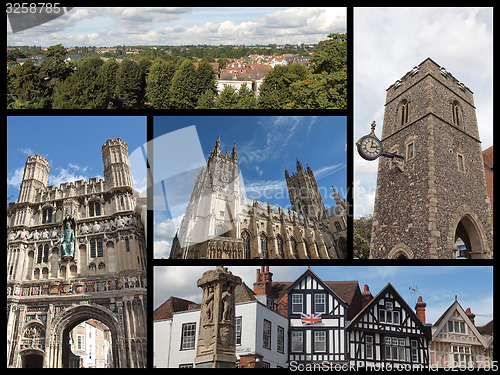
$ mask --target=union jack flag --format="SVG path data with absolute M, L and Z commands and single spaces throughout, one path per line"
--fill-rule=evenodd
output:
M 309 325 L 319 323 L 323 322 L 322 321 L 322 319 L 321 314 L 306 314 L 302 313 L 301 316 L 301 321 L 303 326 L 305 325 Z

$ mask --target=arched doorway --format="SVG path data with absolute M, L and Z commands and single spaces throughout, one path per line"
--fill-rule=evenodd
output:
M 121 327 L 115 314 L 101 306 L 95 305 L 80 305 L 69 308 L 58 315 L 51 326 L 47 336 L 53 344 L 49 348 L 49 352 L 45 367 L 56 367 L 63 368 L 78 367 L 76 364 L 78 360 L 75 355 L 71 350 L 70 337 L 70 333 L 75 327 L 83 322 L 90 320 L 95 320 L 101 322 L 109 329 L 110 347 L 110 355 L 112 359 L 111 367 L 126 367 L 125 358 L 128 358 L 129 350 L 125 347 L 121 347 L 119 337 L 124 337 Z
M 456 257 L 471 259 L 477 256 L 484 251 L 484 248 L 481 236 L 481 232 L 478 226 L 471 216 L 466 214 L 461 218 L 456 227 L 454 237 L 454 249 L 461 240 L 464 244 L 460 246 Z
M 43 366 L 43 361 L 44 357 L 42 352 L 35 350 L 28 350 L 21 353 L 22 368 L 42 368 Z

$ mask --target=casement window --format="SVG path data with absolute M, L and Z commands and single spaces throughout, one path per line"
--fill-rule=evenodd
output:
M 303 352 L 303 332 L 301 331 L 292 331 L 291 334 L 291 351 L 294 352 Z
M 235 328 L 236 334 L 236 345 L 241 345 L 242 331 L 242 317 L 240 316 L 241 317 L 236 317 L 236 324 Z
M 314 331 L 314 351 L 317 352 L 326 352 L 326 331 Z
M 418 362 L 418 341 L 416 340 L 411 340 L 411 359 L 413 363 Z
M 315 294 L 314 297 L 314 312 L 317 313 L 325 313 L 326 311 L 326 301 L 325 294 Z
M 266 320 L 264 320 L 263 331 L 263 347 L 267 349 L 271 349 L 271 333 L 272 325 L 270 321 Z
M 465 326 L 465 322 L 453 321 L 448 321 L 448 332 L 453 333 L 458 333 L 465 334 L 466 332 Z
M 405 338 L 389 337 L 385 337 L 384 341 L 385 351 L 384 350 L 386 360 L 401 361 L 405 361 L 406 356 L 405 353 Z
M 184 323 L 182 326 L 181 346 L 181 350 L 188 350 L 195 349 L 196 323 Z
M 373 336 L 368 336 L 368 334 L 365 338 L 365 355 L 366 359 L 373 359 L 374 348 L 373 347 Z
M 379 309 L 379 322 L 382 323 L 398 325 L 400 324 L 400 312 L 396 310 L 393 310 L 393 303 L 391 302 L 386 302 L 385 307 L 385 309 Z
M 284 353 L 284 328 L 280 326 L 277 326 L 277 352 L 282 353 Z
M 297 314 L 299 314 L 303 312 L 303 295 L 301 294 L 292 294 L 292 313 Z
M 452 351 L 454 363 L 453 362 L 454 367 L 467 367 L 471 364 L 472 360 L 471 353 L 471 347 L 467 346 L 456 345 L 452 345 Z

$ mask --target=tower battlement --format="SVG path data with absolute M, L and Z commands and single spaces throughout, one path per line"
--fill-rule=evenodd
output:
M 436 80 L 473 105 L 474 105 L 473 96 L 473 92 L 443 67 L 442 67 L 431 59 L 428 58 L 408 72 L 401 78 L 391 85 L 387 90 L 387 102 L 393 100 L 426 76 L 431 76 Z

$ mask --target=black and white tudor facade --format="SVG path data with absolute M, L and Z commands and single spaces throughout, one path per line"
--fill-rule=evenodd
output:
M 310 268 L 287 288 L 289 328 L 289 366 L 325 365 L 332 366 L 347 366 L 355 368 L 378 367 L 429 367 L 428 343 L 431 338 L 431 327 L 423 324 L 413 311 L 390 283 L 374 298 L 365 285 L 365 291 L 361 293 L 357 281 L 348 281 L 334 282 L 321 280 Z
M 354 318 L 346 328 L 346 333 L 348 341 L 351 366 L 358 368 L 368 367 L 407 368 L 427 368 L 429 364 L 429 342 L 431 338 L 431 326 L 423 324 L 422 322 L 390 283 L 373 299 L 369 293 L 368 299 L 365 294 L 367 290 L 363 293 L 366 305 Z
M 348 304 L 343 300 L 325 283 L 309 269 L 287 288 L 288 300 L 289 335 L 289 363 L 298 363 L 303 364 L 327 361 L 337 364 L 347 363 L 348 358 L 345 328 L 347 320 Z

